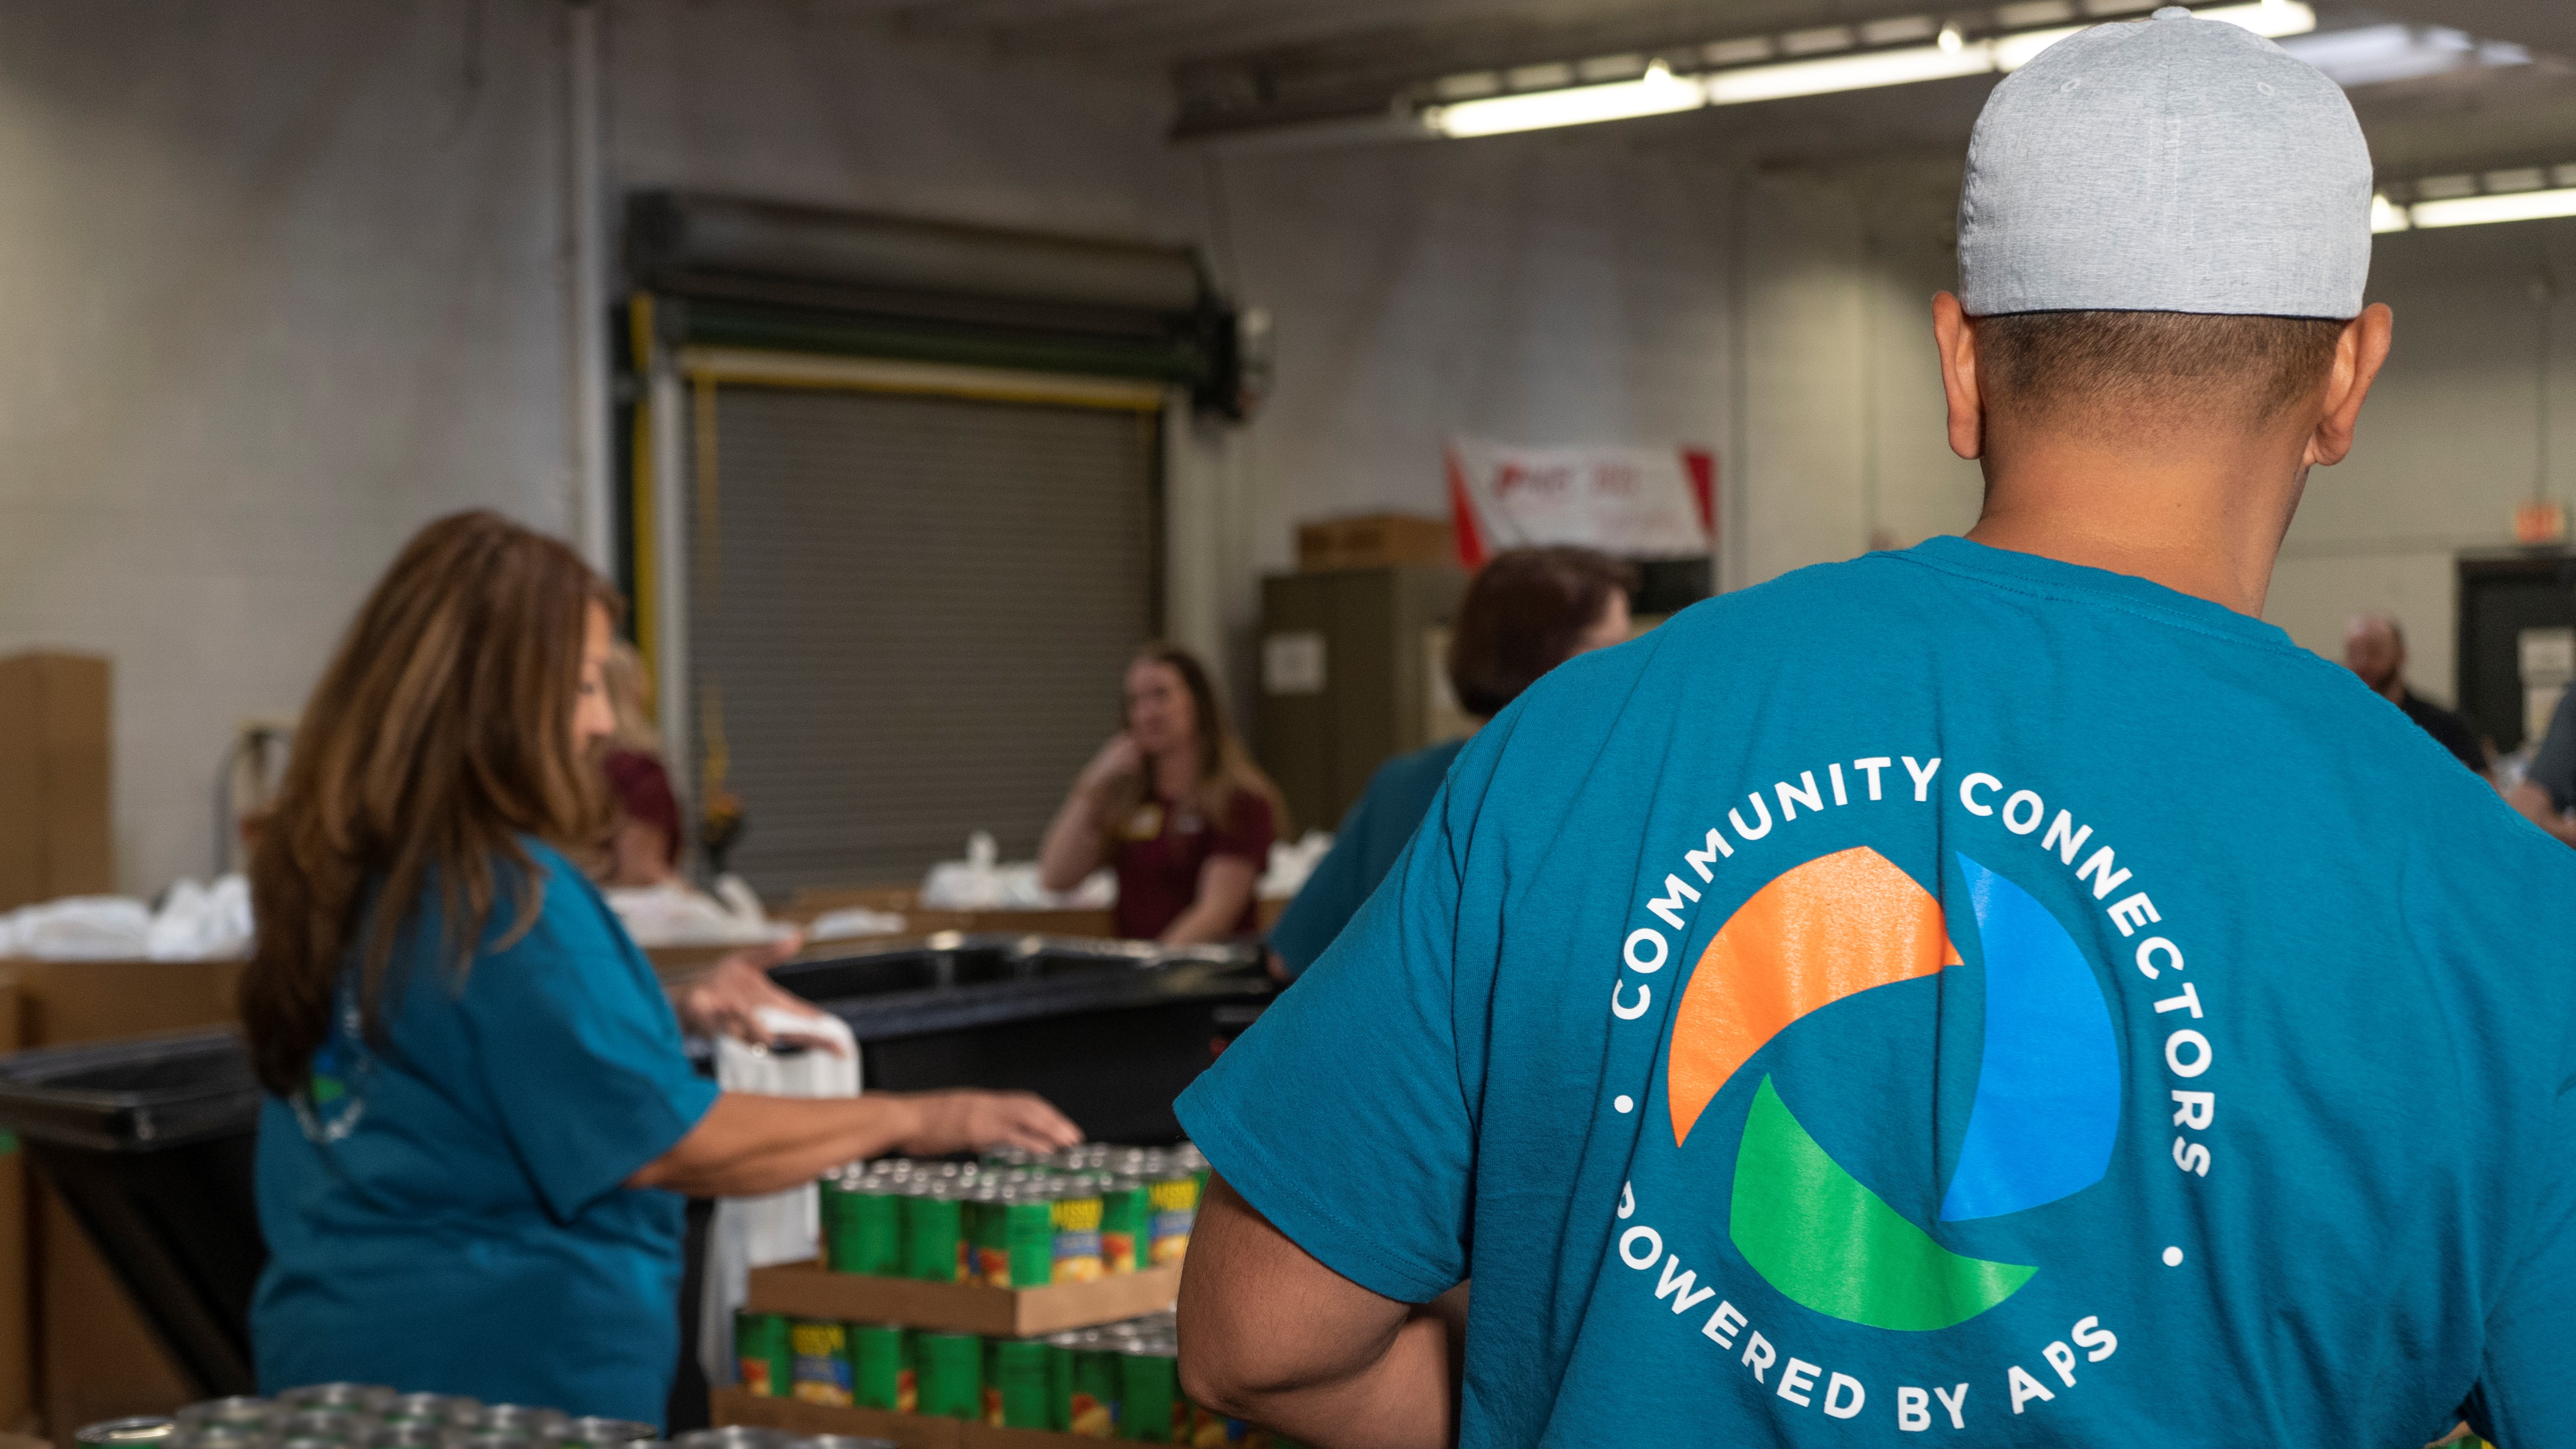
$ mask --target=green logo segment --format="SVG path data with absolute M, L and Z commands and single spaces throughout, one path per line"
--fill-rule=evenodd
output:
M 1766 1075 L 1759 1084 L 1739 1145 L 1730 1214 L 1730 1236 L 1744 1257 L 1770 1284 L 1792 1300 L 1840 1319 L 1883 1329 L 1929 1331 L 1963 1322 L 2007 1299 L 2034 1274 L 2035 1267 L 1974 1259 L 1947 1250 L 1836 1164 L 1793 1116 Z

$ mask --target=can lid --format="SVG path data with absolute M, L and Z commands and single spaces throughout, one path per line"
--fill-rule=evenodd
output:
M 77 1429 L 76 1441 L 83 1444 L 116 1444 L 147 1443 L 167 1439 L 176 1428 L 175 1421 L 167 1417 L 151 1416 L 131 1416 L 91 1424 Z

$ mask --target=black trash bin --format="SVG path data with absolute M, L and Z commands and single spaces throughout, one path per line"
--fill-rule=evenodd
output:
M 840 1016 L 861 1045 L 864 1086 L 899 1091 L 968 1087 L 1035 1091 L 1056 1104 L 1094 1141 L 1158 1143 L 1180 1136 L 1172 1101 L 1212 1062 L 1218 1043 L 1240 1032 L 1277 991 L 1249 947 L 1161 948 L 1147 944 L 1034 937 L 946 934 L 778 968 L 778 984 Z
M 34 1163 L 83 1227 L 201 1398 L 254 1392 L 247 1322 L 250 1299 L 266 1255 L 256 1216 L 253 1158 L 261 1094 L 240 1034 L 230 1028 L 24 1051 L 0 1058 L 0 1126 L 18 1134 Z

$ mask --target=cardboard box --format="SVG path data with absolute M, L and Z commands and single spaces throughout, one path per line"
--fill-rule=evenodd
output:
M 0 823 L 0 910 L 69 896 L 107 894 L 115 885 L 110 810 L 110 663 L 104 658 L 55 653 L 30 653 L 0 659 Z
M 14 1136 L 0 1132 L 0 1429 L 32 1428 L 35 1424 L 34 1399 L 33 1301 L 29 1283 L 28 1181 L 25 1159 Z M 17 987 L 0 981 L 0 1050 L 16 1050 L 22 1038 Z
M 829 1272 L 817 1261 L 752 1270 L 745 1309 L 807 1318 L 893 1323 L 948 1332 L 969 1332 L 992 1337 L 1029 1337 L 1120 1321 L 1171 1308 L 1176 1301 L 1181 1269 L 1174 1265 L 1109 1276 L 1094 1281 L 1015 1289 Z
M 746 1425 L 779 1429 L 795 1434 L 869 1436 L 891 1440 L 903 1449 L 1097 1449 L 1104 1444 L 1123 1442 L 1046 1431 L 1001 1428 L 950 1419 L 887 1412 L 857 1407 L 836 1407 L 750 1394 L 737 1388 L 723 1388 L 711 1392 L 713 1422 L 719 1426 Z
M 1379 514 L 1311 522 L 1298 527 L 1298 567 L 1306 572 L 1382 567 L 1403 564 L 1454 564 L 1456 559 L 1451 527 L 1447 520 L 1396 514 Z

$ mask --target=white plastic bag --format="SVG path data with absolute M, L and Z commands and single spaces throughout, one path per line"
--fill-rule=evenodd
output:
M 738 1380 L 738 1361 L 733 1342 L 734 1315 L 746 1299 L 748 1272 L 753 1268 L 809 1260 L 819 1251 L 819 1207 L 816 1186 L 808 1184 L 755 1198 L 720 1200 L 710 1223 L 701 1293 L 700 1360 L 710 1386 L 731 1386 Z M 722 1089 L 766 1095 L 823 1098 L 857 1096 L 860 1079 L 859 1054 L 848 1026 L 836 1017 L 762 1008 L 760 1024 L 771 1033 L 825 1037 L 842 1047 L 844 1055 L 818 1048 L 778 1053 L 724 1036 L 716 1042 L 717 1079 Z

